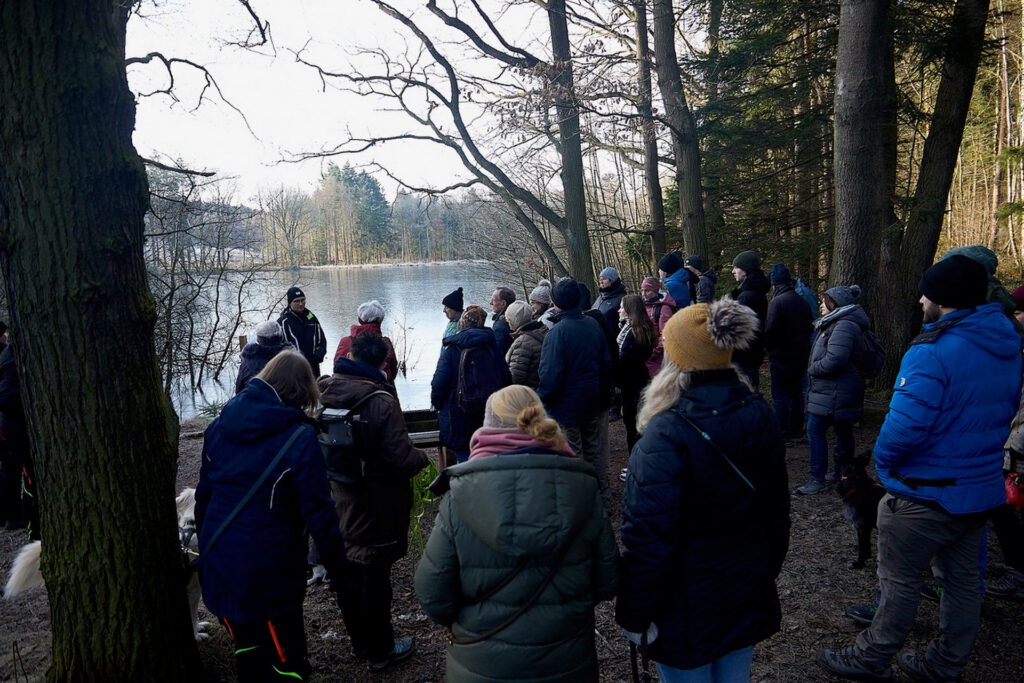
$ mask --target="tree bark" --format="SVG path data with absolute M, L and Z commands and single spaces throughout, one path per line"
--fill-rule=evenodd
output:
M 147 188 L 143 165 L 131 142 L 136 107 L 124 71 L 125 28 L 131 3 L 0 0 L 0 256 L 37 475 L 44 540 L 43 572 L 47 582 L 53 630 L 50 681 L 140 680 L 175 681 L 193 679 L 199 665 L 181 577 L 173 500 L 177 423 L 162 391 L 154 348 L 154 303 L 147 287 L 142 251 Z
M 644 169 L 646 192 L 650 221 L 652 254 L 654 267 L 667 252 L 667 243 L 663 197 L 660 181 L 656 124 L 653 113 L 652 100 L 652 89 L 646 0 L 632 0 L 635 17 L 636 45 L 636 56 L 638 68 L 638 103 L 644 152 Z

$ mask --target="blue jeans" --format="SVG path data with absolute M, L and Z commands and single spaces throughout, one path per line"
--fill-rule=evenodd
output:
M 807 433 L 810 449 L 810 477 L 817 481 L 824 481 L 828 465 L 828 445 L 826 437 L 826 432 L 830 426 L 834 428 L 836 443 L 836 453 L 834 459 L 834 464 L 851 461 L 854 456 L 854 448 L 853 425 L 852 421 L 838 421 L 832 416 L 818 416 L 808 413 L 807 426 Z
M 733 651 L 706 665 L 691 669 L 680 669 L 657 663 L 659 678 L 662 683 L 746 683 L 750 678 L 753 650 L 753 646 Z

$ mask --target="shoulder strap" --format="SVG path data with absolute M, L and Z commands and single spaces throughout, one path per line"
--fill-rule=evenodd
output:
M 751 482 L 725 453 L 712 441 L 711 437 L 694 422 L 681 411 L 677 408 L 673 408 L 672 411 L 695 430 L 709 445 L 731 468 L 743 481 L 752 491 L 757 491 Z
M 358 407 L 371 398 L 377 395 L 383 395 L 388 396 L 393 398 L 389 392 L 382 390 L 376 390 L 365 395 L 359 399 L 349 408 L 350 412 L 354 412 Z
M 255 483 L 226 518 L 210 539 L 205 548 L 200 549 L 203 555 L 197 560 L 197 564 L 202 562 L 203 558 L 216 543 L 226 528 L 233 520 L 248 504 L 265 482 L 273 470 L 303 431 L 305 425 L 299 425 L 294 431 Z

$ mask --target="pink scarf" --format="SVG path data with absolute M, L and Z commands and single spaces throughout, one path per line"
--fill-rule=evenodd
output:
M 515 429 L 505 429 L 481 427 L 471 436 L 469 461 L 477 458 L 490 456 L 530 447 L 551 449 L 550 445 L 536 440 L 525 432 Z M 573 451 L 567 444 L 562 452 L 567 456 L 575 457 Z

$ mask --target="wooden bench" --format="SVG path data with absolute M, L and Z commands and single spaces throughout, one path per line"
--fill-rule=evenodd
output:
M 410 437 L 415 445 L 420 448 L 435 448 L 440 446 L 438 418 L 436 410 L 424 409 L 422 410 L 406 410 L 403 414 Z

